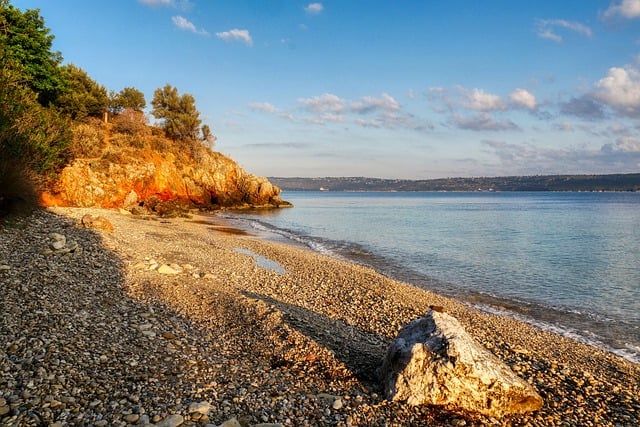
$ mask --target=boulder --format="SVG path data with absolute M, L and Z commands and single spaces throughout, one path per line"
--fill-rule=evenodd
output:
M 444 405 L 481 413 L 493 417 L 529 412 L 540 409 L 543 402 L 541 397 L 531 385 L 520 378 L 506 365 L 472 338 L 454 317 L 442 312 L 430 310 L 425 317 L 414 320 L 404 327 L 389 347 L 382 369 L 385 392 L 388 399 L 395 401 L 405 401 L 411 405 Z
M 81 219 L 80 223 L 83 227 L 88 228 L 99 229 L 104 230 L 109 232 L 113 232 L 114 230 L 113 226 L 110 221 L 105 218 L 101 216 L 96 216 L 89 214 L 85 214 Z

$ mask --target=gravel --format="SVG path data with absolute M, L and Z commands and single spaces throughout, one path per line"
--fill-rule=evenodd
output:
M 199 426 L 239 425 L 244 426 L 404 426 L 439 425 L 464 426 L 497 425 L 532 426 L 631 426 L 640 424 L 640 367 L 616 356 L 511 319 L 483 313 L 455 301 L 381 276 L 372 270 L 291 246 L 267 242 L 236 232 L 216 216 L 165 219 L 125 215 L 117 211 L 77 208 L 58 208 L 39 211 L 0 230 L 0 426 L 134 425 Z M 496 420 L 447 408 L 412 407 L 384 400 L 377 372 L 389 342 L 403 325 L 427 312 L 429 305 L 437 305 L 460 320 L 469 333 L 537 389 L 546 401 L 541 412 Z M 87 229 L 77 224 L 86 213 L 103 216 L 113 224 L 114 232 Z M 65 246 L 53 249 L 53 244 L 52 232 L 65 237 Z

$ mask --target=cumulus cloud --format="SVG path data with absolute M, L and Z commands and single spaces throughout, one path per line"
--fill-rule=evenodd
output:
M 507 119 L 503 120 L 497 120 L 491 115 L 487 113 L 483 113 L 470 116 L 464 116 L 459 114 L 455 114 L 451 117 L 450 122 L 457 127 L 461 129 L 477 131 L 495 131 L 518 130 L 518 126 L 512 121 Z
M 597 100 L 609 106 L 615 110 L 625 115 L 632 116 L 640 116 L 640 72 L 634 68 L 628 67 L 624 68 L 618 67 L 613 67 L 608 70 L 608 75 L 595 83 L 596 89 L 594 96 Z
M 231 29 L 231 30 L 223 32 L 217 32 L 215 36 L 227 42 L 231 42 L 238 41 L 243 43 L 249 46 L 253 46 L 253 41 L 250 34 L 248 30 L 235 29 Z
M 554 19 L 542 20 L 536 20 L 536 33 L 539 38 L 550 40 L 557 42 L 563 42 L 563 37 L 558 32 L 558 30 L 568 30 L 577 34 L 590 38 L 593 34 L 591 28 L 583 24 L 573 21 L 569 21 L 561 19 Z
M 316 2 L 315 3 L 311 3 L 307 5 L 304 9 L 308 14 L 316 15 L 321 13 L 324 9 L 324 7 L 322 3 Z
M 315 112 L 324 113 L 328 112 L 331 113 L 342 113 L 346 107 L 346 101 L 333 94 L 326 93 L 322 95 L 310 98 L 300 98 L 299 102 L 306 106 L 306 108 Z
M 179 29 L 192 32 L 196 34 L 204 35 L 208 35 L 207 31 L 203 29 L 199 29 L 191 22 L 185 18 L 181 16 L 173 16 L 172 21 Z
M 464 88 L 459 88 L 460 91 L 464 99 L 463 104 L 466 108 L 477 111 L 483 111 L 483 112 L 504 110 L 508 107 L 505 102 L 499 96 L 485 92 L 484 90 L 475 88 L 471 90 L 468 90 Z
M 617 18 L 627 19 L 631 19 L 640 18 L 640 0 L 622 0 L 612 4 L 602 15 L 605 20 L 611 20 Z
M 368 96 L 364 97 L 358 102 L 352 103 L 351 110 L 357 113 L 363 114 L 372 112 L 377 110 L 394 111 L 400 110 L 400 105 L 393 97 L 385 93 L 383 93 L 380 98 Z
M 512 92 L 509 95 L 512 105 L 516 108 L 523 108 L 531 110 L 535 110 L 537 107 L 537 103 L 536 98 L 533 94 L 526 90 L 521 88 L 517 88 Z

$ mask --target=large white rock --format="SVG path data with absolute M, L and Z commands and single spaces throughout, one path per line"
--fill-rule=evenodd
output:
M 405 401 L 411 405 L 429 404 L 454 406 L 463 409 L 477 412 L 494 417 L 500 417 L 507 414 L 522 413 L 540 409 L 544 401 L 531 385 L 520 378 L 507 366 L 473 339 L 463 328 L 455 318 L 447 314 L 432 310 L 424 317 L 413 321 L 404 327 L 389 347 L 382 369 L 385 390 L 387 398 L 396 401 Z

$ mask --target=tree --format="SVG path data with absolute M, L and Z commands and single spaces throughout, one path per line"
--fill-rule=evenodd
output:
M 113 93 L 110 100 L 109 110 L 115 114 L 121 114 L 124 110 L 129 109 L 138 112 L 142 112 L 146 106 L 146 101 L 143 93 L 137 89 L 132 87 L 126 87 L 117 94 Z
M 67 82 L 64 93 L 60 95 L 55 104 L 65 113 L 75 120 L 82 120 L 89 116 L 94 117 L 101 117 L 110 102 L 106 88 L 95 81 L 82 69 L 72 64 L 69 64 L 62 67 L 65 78 Z
M 69 154 L 68 148 L 71 140 L 68 122 L 53 109 L 45 108 L 39 104 L 37 93 L 25 85 L 24 70 L 21 65 L 9 62 L 3 64 L 0 68 L 0 184 L 6 175 L 6 167 L 20 167 L 26 169 L 22 172 L 28 175 L 30 171 L 43 176 L 55 171 L 67 162 Z
M 199 127 L 201 123 L 198 110 L 196 109 L 194 96 L 187 94 L 179 95 L 178 90 L 167 83 L 163 88 L 159 88 L 155 90 L 153 99 L 151 103 L 153 107 L 152 113 L 155 118 L 162 121 L 162 125 L 166 135 L 170 138 L 178 140 L 194 140 L 198 138 L 200 132 Z
M 4 62 L 9 61 L 21 64 L 26 84 L 37 93 L 40 104 L 46 106 L 57 99 L 64 89 L 64 77 L 60 68 L 62 57 L 60 53 L 51 50 L 54 37 L 44 25 L 44 20 L 40 15 L 38 10 L 27 10 L 23 12 L 9 4 L 9 0 L 0 0 L 0 60 Z

